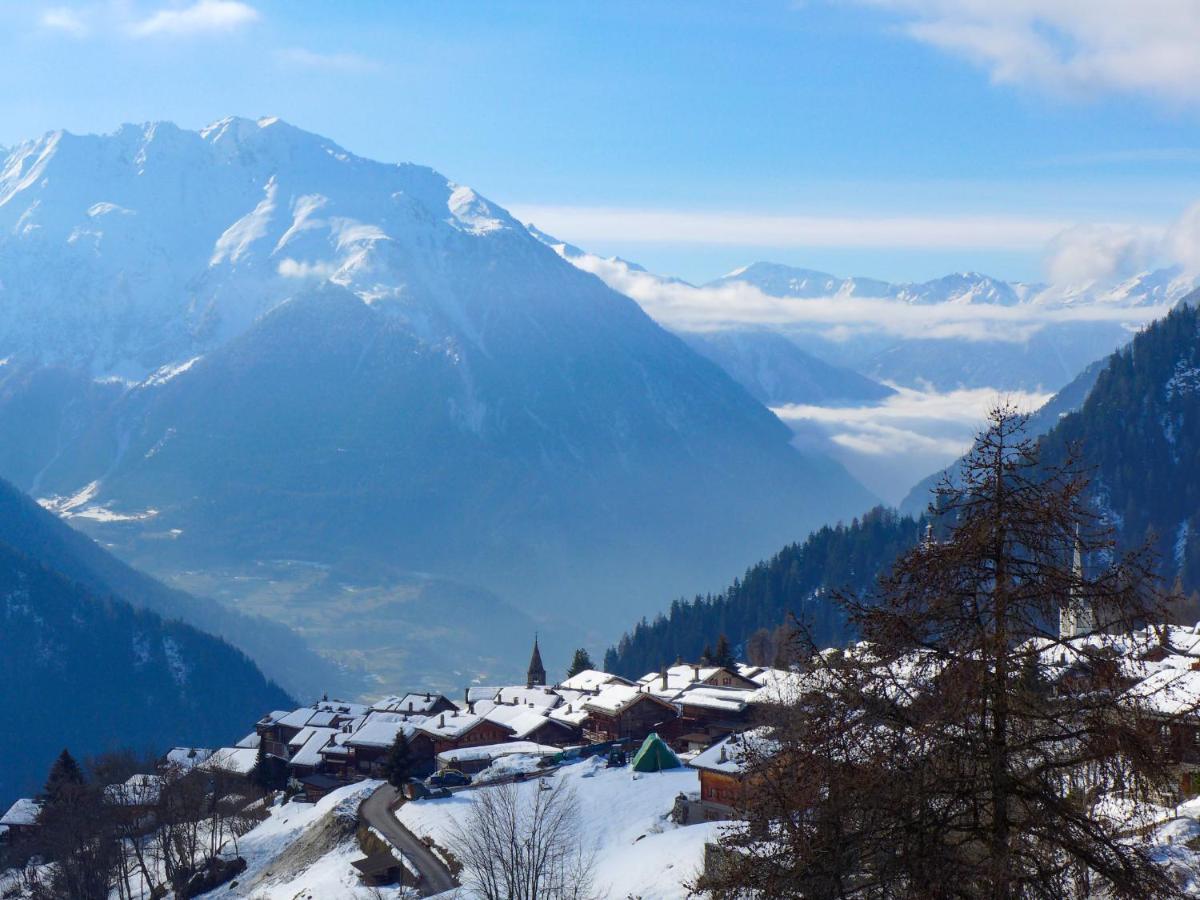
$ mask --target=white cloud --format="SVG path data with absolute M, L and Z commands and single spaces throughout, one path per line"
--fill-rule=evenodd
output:
M 1193 0 L 858 0 L 863 3 L 891 11 L 902 19 L 904 32 L 915 39 L 954 54 L 987 71 L 994 82 L 1033 86 L 1086 97 L 1102 90 L 1150 94 L 1176 101 L 1200 101 L 1200 55 L 1194 50 L 1200 43 L 1200 5 Z
M 1094 282 L 1109 282 L 1135 274 L 1146 269 L 1157 255 L 1160 236 L 1142 228 L 1098 225 L 1078 225 L 1064 231 L 1051 240 L 1047 251 L 1046 270 L 1051 282 L 1057 285 L 1073 285 Z
M 1047 325 L 1075 322 L 1110 322 L 1137 326 L 1163 314 L 1163 307 L 1153 306 L 1130 308 L 1106 304 L 1052 306 L 1034 303 L 1009 306 L 949 302 L 922 304 L 909 304 L 884 297 L 832 296 L 799 299 L 770 296 L 749 283 L 736 281 L 702 287 L 664 280 L 650 273 L 634 270 L 622 261 L 589 255 L 571 260 L 577 267 L 595 274 L 613 288 L 633 298 L 653 318 L 667 326 L 686 331 L 704 331 L 742 325 L 781 327 L 795 326 L 817 331 L 834 340 L 848 339 L 860 334 L 881 332 L 908 339 L 955 339 L 1022 342 Z
M 130 31 L 133 35 L 141 37 L 162 36 L 186 36 L 217 33 L 226 33 L 240 29 L 259 20 L 261 16 L 256 9 L 237 0 L 200 0 L 192 5 L 161 9 L 146 18 L 132 24 Z
M 55 7 L 44 10 L 39 19 L 39 23 L 43 28 L 64 33 L 74 37 L 83 37 L 88 33 L 89 29 L 82 16 L 74 10 L 64 7 Z
M 1026 217 L 993 215 L 852 217 L 776 215 L 755 213 L 529 205 L 518 204 L 509 208 L 520 219 L 536 222 L 544 231 L 571 235 L 572 240 L 582 242 L 619 239 L 634 242 L 656 242 L 785 247 L 860 247 L 1037 250 L 1070 225 L 1071 221 Z
M 301 47 L 294 47 L 276 51 L 276 59 L 283 64 L 313 70 L 339 72 L 372 72 L 379 71 L 384 67 L 377 61 L 355 53 L 321 53 Z
M 1200 274 L 1200 201 L 1190 206 L 1168 230 L 1164 239 L 1165 251 L 1168 257 L 1180 265 L 1187 274 Z
M 988 410 L 1002 397 L 1024 410 L 1033 410 L 1045 403 L 1051 395 L 1040 393 L 1009 392 L 1002 395 L 992 388 L 962 389 L 945 392 L 915 390 L 891 385 L 898 392 L 875 406 L 843 408 L 791 405 L 772 410 L 797 433 L 797 444 L 814 446 L 831 454 L 876 495 L 890 503 L 898 503 L 912 484 L 955 461 L 970 445 L 977 432 L 983 427 Z

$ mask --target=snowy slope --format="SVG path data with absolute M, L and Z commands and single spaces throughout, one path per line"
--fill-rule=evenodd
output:
M 611 897 L 641 897 L 645 900 L 684 900 L 689 894 L 682 884 L 696 876 L 702 864 L 704 845 L 719 834 L 719 822 L 679 827 L 667 818 L 677 794 L 699 792 L 698 772 L 687 768 L 651 774 L 635 774 L 628 768 L 607 770 L 601 760 L 593 759 L 561 769 L 551 777 L 566 780 L 578 800 L 586 834 L 596 842 L 596 887 Z M 477 791 L 463 791 L 446 800 L 406 803 L 396 813 L 401 822 L 419 836 L 429 836 L 445 847 L 455 822 L 462 822 Z M 521 792 L 537 791 L 537 782 L 521 784 Z

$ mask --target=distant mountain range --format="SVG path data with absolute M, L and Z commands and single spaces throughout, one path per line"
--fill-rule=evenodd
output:
M 789 430 L 726 374 L 652 321 L 634 302 L 563 261 L 497 205 L 421 166 L 376 163 L 275 119 L 227 119 L 197 133 L 160 123 L 84 137 L 58 132 L 19 146 L 0 167 L 0 436 L 0 470 L 77 526 L 159 576 L 291 624 L 325 651 L 346 653 L 341 636 L 351 621 L 384 637 L 365 667 L 375 672 L 431 645 L 431 635 L 472 630 L 492 641 L 485 663 L 435 654 L 445 677 L 466 680 L 493 672 L 511 634 L 539 620 L 563 628 L 564 642 L 605 636 L 611 617 L 643 610 L 666 592 L 720 583 L 746 559 L 870 504 L 872 498 L 836 462 L 791 447 Z M 453 588 L 496 602 L 446 603 Z
M 81 535 L 76 534 L 6 482 L 0 483 L 0 698 L 14 725 L 0 731 L 0 807 L 41 786 L 52 760 L 66 745 L 77 757 L 122 748 L 161 754 L 175 745 L 212 746 L 237 740 L 264 711 L 295 705 L 285 691 L 266 679 L 247 657 L 222 640 L 128 602 L 147 600 L 147 592 L 170 593 L 111 558 Z M 187 600 L 175 597 L 177 609 Z
M 1002 281 L 976 272 L 952 274 L 923 283 L 895 283 L 869 278 L 845 278 L 819 271 L 760 261 L 699 286 L 649 273 L 643 267 L 618 258 L 605 260 L 532 228 L 533 233 L 568 260 L 620 287 L 633 279 L 651 280 L 680 292 L 671 297 L 685 303 L 686 291 L 709 292 L 747 287 L 769 297 L 802 303 L 811 300 L 880 300 L 909 307 L 951 306 L 995 307 L 1047 316 L 1037 327 L 1014 331 L 1012 335 L 970 334 L 947 336 L 930 327 L 927 334 L 900 337 L 878 328 L 840 326 L 820 317 L 809 323 L 798 321 L 771 325 L 727 324 L 690 331 L 684 326 L 675 326 L 680 333 L 703 341 L 734 340 L 742 345 L 740 354 L 717 359 L 734 373 L 772 368 L 771 358 L 779 351 L 753 337 L 765 331 L 781 336 L 819 360 L 870 379 L 917 389 L 993 388 L 999 390 L 1055 390 L 1067 384 L 1081 369 L 1127 342 L 1149 313 L 1166 310 L 1196 286 L 1196 278 L 1174 268 L 1149 271 L 1113 284 L 1092 283 L 1067 287 Z M 1071 315 L 1072 311 L 1089 308 L 1104 311 L 1103 316 Z M 810 380 L 807 374 L 796 377 L 800 386 Z M 1128 321 L 1121 318 L 1120 310 L 1129 311 Z

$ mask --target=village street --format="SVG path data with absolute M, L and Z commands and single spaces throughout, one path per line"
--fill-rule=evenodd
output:
M 360 815 L 365 822 L 383 835 L 417 870 L 421 876 L 420 894 L 425 897 L 437 895 L 458 887 L 457 883 L 444 863 L 411 832 L 398 821 L 392 813 L 392 808 L 401 799 L 398 790 L 385 782 L 363 802 L 360 808 Z

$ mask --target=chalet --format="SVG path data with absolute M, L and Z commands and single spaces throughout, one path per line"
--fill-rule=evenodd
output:
M 216 749 L 209 758 L 199 765 L 199 770 L 213 772 L 223 772 L 240 775 L 249 775 L 257 763 L 258 755 L 257 748 L 242 747 L 225 747 Z
M 546 709 L 530 706 L 502 706 L 494 708 L 483 716 L 489 721 L 499 723 L 511 730 L 510 740 L 526 741 L 563 746 L 577 741 L 580 734 L 580 728 L 568 722 L 550 717 Z
M 715 688 L 698 686 L 683 691 L 677 695 L 674 702 L 680 711 L 680 718 L 671 731 L 673 745 L 683 750 L 698 750 L 709 746 L 717 739 L 748 728 L 750 723 L 751 709 L 750 701 L 755 692 L 731 688 Z
M 349 754 L 346 763 L 346 777 L 382 777 L 384 764 L 397 735 L 403 733 L 409 742 L 410 753 L 419 765 L 422 756 L 426 761 L 433 758 L 433 744 L 425 740 L 423 749 L 421 743 L 413 740 L 420 722 L 407 719 L 406 714 L 373 712 L 357 730 L 341 739 Z M 334 749 L 334 758 L 339 752 Z
M 127 779 L 124 783 L 109 785 L 104 788 L 104 799 L 106 803 L 137 813 L 144 812 L 157 805 L 160 797 L 165 780 L 163 776 L 150 774 L 136 774 Z
M 487 719 L 479 715 L 461 711 L 454 713 L 443 713 L 425 720 L 416 726 L 417 734 L 426 736 L 432 743 L 433 755 L 462 747 L 478 746 L 503 742 L 511 736 L 512 730 L 509 726 Z
M 213 751 L 207 748 L 173 747 L 159 762 L 159 768 L 179 772 L 189 771 L 202 763 L 210 757 Z
M 321 752 L 340 731 L 334 728 L 306 726 L 289 743 L 290 756 L 289 765 L 293 773 L 298 776 L 314 773 L 321 767 L 324 761 Z
M 37 820 L 41 810 L 41 804 L 33 799 L 23 798 L 14 802 L 0 819 L 0 827 L 6 828 L 5 837 L 9 843 L 18 843 L 31 835 L 37 827 Z
M 677 664 L 659 672 L 648 673 L 638 681 L 638 685 L 664 699 L 673 699 L 681 691 L 698 686 L 739 689 L 752 691 L 760 688 L 760 684 L 732 669 L 725 667 Z
M 721 740 L 691 760 L 688 765 L 698 770 L 700 783 L 699 811 L 706 822 L 736 818 L 747 791 L 752 789 L 753 782 L 748 776 L 748 749 L 752 748 L 760 752 L 768 751 L 769 745 L 761 729 L 741 734 L 735 734 Z
M 256 723 L 255 730 L 266 752 L 285 759 L 290 758 L 288 743 L 306 726 L 339 729 L 345 724 L 366 716 L 370 710 L 365 705 L 336 700 L 323 700 L 309 706 L 290 711 L 273 711 Z
M 583 707 L 587 714 L 584 724 L 584 733 L 588 739 L 596 741 L 627 739 L 642 741 L 650 732 L 661 730 L 665 724 L 670 723 L 677 718 L 678 712 L 673 704 L 656 696 L 648 691 L 631 686 L 614 684 L 604 688 L 595 696 L 585 701 Z
M 444 712 L 454 712 L 457 708 L 453 701 L 441 694 L 426 692 L 422 693 L 410 693 L 400 696 L 388 697 L 371 705 L 371 711 L 376 712 L 400 713 L 408 717 L 422 716 L 426 717 Z
M 1190 797 L 1200 794 L 1200 670 L 1189 668 L 1162 667 L 1130 689 L 1129 694 L 1160 720 L 1160 741 L 1177 779 L 1177 787 L 1181 796 Z

